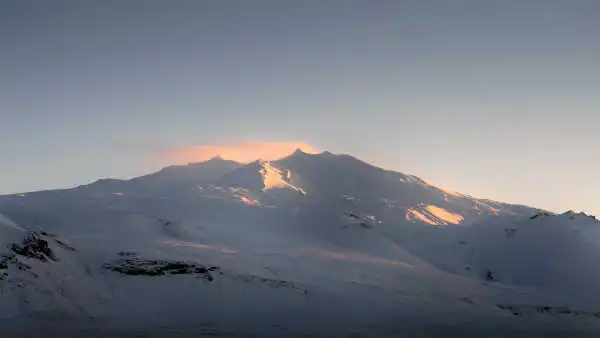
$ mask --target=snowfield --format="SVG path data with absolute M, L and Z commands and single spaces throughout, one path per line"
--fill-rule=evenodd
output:
M 258 161 L 245 165 L 217 158 L 204 163 L 166 168 L 160 172 L 131 180 L 104 180 L 67 190 L 38 192 L 0 197 L 0 325 L 4 337 L 42 337 L 65 335 L 110 336 L 331 337 L 458 337 L 527 337 L 596 336 L 600 331 L 600 269 L 596 261 L 600 254 L 600 223 L 591 216 L 571 212 L 555 214 L 530 207 L 506 204 L 443 190 L 416 177 L 377 168 L 347 155 L 325 153 L 309 155 L 299 151 L 276 162 Z

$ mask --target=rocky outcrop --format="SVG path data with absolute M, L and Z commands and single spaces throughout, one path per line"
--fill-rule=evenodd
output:
M 15 254 L 22 256 L 39 260 L 43 262 L 53 261 L 57 261 L 57 258 L 53 250 L 50 246 L 47 240 L 43 238 L 44 236 L 40 234 L 35 232 L 31 232 L 23 239 L 22 243 L 18 244 L 11 244 L 10 250 Z
M 121 255 L 129 258 L 119 259 L 111 263 L 105 264 L 104 268 L 127 275 L 150 276 L 178 275 L 187 274 L 198 274 L 210 281 L 214 280 L 210 272 L 220 269 L 217 267 L 206 267 L 197 263 L 171 260 L 163 260 L 145 259 L 130 255 Z
M 597 319 L 600 319 L 600 311 L 584 311 L 572 309 L 567 307 L 553 306 L 527 305 L 503 304 L 498 304 L 497 307 L 502 310 L 510 312 L 516 316 L 547 314 L 560 315 L 568 315 L 578 317 L 585 317 Z

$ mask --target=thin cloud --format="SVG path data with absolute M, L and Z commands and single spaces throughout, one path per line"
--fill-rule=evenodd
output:
M 247 141 L 249 142 L 198 145 L 166 150 L 159 156 L 162 161 L 177 165 L 200 162 L 205 161 L 217 156 L 230 160 L 245 163 L 251 162 L 258 159 L 267 160 L 275 160 L 286 156 L 299 149 L 307 153 L 315 153 L 319 152 L 309 144 L 298 142 L 275 142 Z

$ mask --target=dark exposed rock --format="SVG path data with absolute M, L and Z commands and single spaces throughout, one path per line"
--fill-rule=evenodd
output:
M 515 315 L 543 315 L 547 314 L 569 316 L 581 317 L 596 318 L 596 319 L 600 318 L 600 312 L 594 312 L 575 310 L 565 307 L 544 306 L 536 305 L 519 305 L 501 304 L 496 305 L 499 309 L 507 311 L 512 313 Z
M 24 272 L 34 277 L 34 278 L 38 278 L 38 275 L 33 271 L 31 266 L 23 262 L 19 259 L 15 253 L 12 253 L 0 256 L 0 270 L 5 270 L 0 273 L 0 280 L 6 279 L 9 275 L 9 269 L 11 266 L 15 268 L 19 271 Z
M 571 314 L 572 312 L 571 310 L 565 307 L 558 307 L 560 308 L 556 308 L 556 312 L 560 314 Z
M 546 212 L 540 212 L 530 217 L 530 219 L 534 219 L 544 216 L 550 216 L 550 214 Z
M 10 248 L 13 253 L 30 258 L 38 259 L 43 262 L 54 261 L 58 261 L 54 252 L 50 247 L 48 241 L 42 238 L 40 234 L 34 232 L 30 232 L 24 239 L 21 244 L 13 244 Z
M 22 262 L 18 261 L 15 264 L 16 268 L 22 271 L 29 271 L 31 270 L 31 266 Z
M 484 277 L 486 281 L 495 281 L 497 280 L 496 277 L 492 271 L 488 270 L 487 270 Z
M 219 268 L 215 267 L 207 268 L 199 264 L 190 262 L 163 260 L 150 260 L 128 255 L 132 253 L 118 253 L 122 256 L 128 256 L 131 258 L 126 258 L 120 259 L 112 263 L 106 264 L 103 266 L 107 269 L 128 275 L 155 276 L 190 274 L 197 274 L 201 275 L 208 280 L 212 282 L 213 278 L 210 272 Z
M 551 311 L 552 307 L 548 306 L 536 306 L 535 308 L 538 313 L 549 313 Z
M 51 237 L 55 237 L 55 235 L 53 234 L 48 233 L 44 231 L 41 231 L 40 234 L 44 236 Z
M 63 249 L 70 251 L 76 251 L 76 249 L 68 244 L 60 240 L 56 239 L 55 240 L 54 239 L 55 243 Z
M 505 231 L 505 235 L 507 238 L 511 238 L 515 236 L 517 230 L 514 228 L 506 228 Z
M 253 275 L 244 275 L 240 274 L 238 275 L 229 276 L 235 279 L 246 283 L 259 282 L 264 284 L 272 288 L 282 288 L 297 289 L 301 289 L 300 286 L 292 282 L 276 279 L 267 278 Z
M 159 218 L 158 220 L 164 227 L 168 227 L 172 225 L 173 223 L 173 222 L 168 220 L 162 219 Z
M 9 252 L 0 256 L 0 270 L 5 270 L 0 272 L 0 279 L 4 279 L 11 275 L 10 269 L 14 272 L 23 272 L 36 278 L 40 277 L 28 263 L 28 259 L 34 259 L 46 263 L 59 261 L 53 247 L 70 251 L 76 251 L 76 249 L 64 242 L 56 238 L 56 235 L 48 233 L 44 231 L 33 231 L 27 233 L 20 243 L 14 243 L 8 247 Z
M 7 273 L 8 267 L 8 259 L 6 256 L 2 256 L 1 258 L 0 256 L 0 281 L 4 280 L 8 275 L 8 271 Z

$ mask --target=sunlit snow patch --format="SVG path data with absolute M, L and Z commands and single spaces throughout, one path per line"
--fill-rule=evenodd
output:
M 234 197 L 238 199 L 243 203 L 247 205 L 255 206 L 259 206 L 261 205 L 260 201 L 257 200 L 251 197 L 251 193 L 247 189 L 241 188 L 230 187 L 229 190 L 231 194 L 233 194 Z
M 251 199 L 245 196 L 239 196 L 240 201 L 245 204 L 248 205 L 255 206 L 259 206 L 260 204 L 261 203 L 257 200 Z
M 288 169 L 285 173 L 281 170 L 271 165 L 271 163 L 266 161 L 261 163 L 261 168 L 259 172 L 262 177 L 264 186 L 263 191 L 267 191 L 273 189 L 289 189 L 294 190 L 302 194 L 302 195 L 306 195 L 306 192 L 302 189 L 293 185 L 286 181 L 290 179 L 292 174 Z
M 214 245 L 204 244 L 182 241 L 169 240 L 167 241 L 163 241 L 163 244 L 174 246 L 194 248 L 200 249 L 217 251 L 222 253 L 231 254 L 235 254 L 238 252 L 237 251 L 222 247 Z
M 485 211 L 494 215 L 499 215 L 501 211 L 500 209 L 493 206 L 492 204 L 498 203 L 490 200 L 474 200 L 474 209 L 478 211 Z M 504 212 L 508 214 L 512 214 L 510 211 L 506 210 Z
M 426 206 L 426 210 L 439 219 L 440 219 L 448 223 L 456 224 L 460 224 L 464 221 L 464 217 L 462 215 L 455 213 L 450 212 L 442 208 L 431 205 Z
M 440 225 L 440 223 L 435 221 L 428 217 L 423 213 L 415 209 L 410 208 L 412 209 L 407 210 L 406 216 L 406 220 L 413 221 L 419 221 L 433 225 Z
M 454 213 L 437 206 L 431 205 L 426 206 L 417 208 L 412 208 L 408 209 L 405 216 L 407 220 L 412 221 L 420 221 L 428 224 L 435 225 L 461 224 L 464 220 L 464 217 L 458 213 Z

